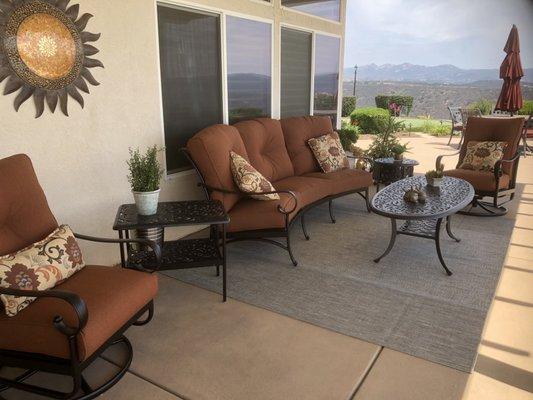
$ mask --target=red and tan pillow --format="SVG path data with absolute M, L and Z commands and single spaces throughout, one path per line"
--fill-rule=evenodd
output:
M 496 162 L 503 158 L 504 151 L 507 146 L 507 142 L 485 141 L 470 141 L 467 145 L 466 153 L 459 168 L 463 169 L 479 171 L 486 171 L 493 172 Z
M 268 180 L 260 173 L 245 159 L 243 157 L 232 151 L 230 152 L 231 162 L 231 171 L 236 184 L 242 192 L 250 194 L 251 193 L 257 193 L 275 191 L 275 189 L 269 180 Z M 257 200 L 279 200 L 280 196 L 277 194 L 258 194 L 251 197 Z
M 318 137 L 309 139 L 308 143 L 315 157 L 324 173 L 330 173 L 339 170 L 349 168 L 349 162 L 341 143 L 338 133 L 334 132 Z
M 0 287 L 12 289 L 42 291 L 53 288 L 80 270 L 85 266 L 80 249 L 72 231 L 68 225 L 62 225 L 44 239 L 26 248 L 15 253 L 0 257 Z M 0 295 L 0 299 L 4 305 L 6 314 L 11 317 L 21 311 L 34 301 L 35 297 L 22 297 L 7 295 Z

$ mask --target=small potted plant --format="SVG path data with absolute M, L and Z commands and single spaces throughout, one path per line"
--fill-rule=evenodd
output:
M 132 150 L 130 147 L 130 158 L 127 162 L 129 169 L 128 180 L 130 184 L 139 215 L 152 215 L 157 213 L 157 209 L 160 190 L 160 182 L 163 172 L 157 157 L 158 149 L 155 145 L 148 148 L 145 154 L 141 154 L 139 149 Z
M 434 187 L 440 187 L 441 184 L 444 177 L 444 172 L 443 174 L 444 167 L 442 164 L 438 166 L 436 170 L 433 170 L 429 171 L 425 174 L 428 185 Z
M 403 160 L 404 154 L 404 153 L 408 151 L 408 147 L 407 144 L 401 144 L 399 141 L 392 146 L 391 151 L 395 160 L 399 161 Z

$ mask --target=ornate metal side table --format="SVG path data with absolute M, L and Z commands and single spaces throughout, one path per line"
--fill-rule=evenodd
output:
M 393 158 L 379 158 L 374 161 L 373 179 L 377 186 L 377 191 L 380 191 L 380 184 L 386 185 L 408 177 L 412 177 L 414 173 L 414 167 L 419 165 L 418 161 L 411 159 L 396 160 Z
M 448 235 L 457 242 L 461 241 L 451 231 L 451 216 L 470 204 L 474 196 L 474 190 L 471 184 L 461 179 L 449 177 L 444 178 L 440 188 L 429 187 L 424 176 L 417 176 L 401 180 L 386 187 L 375 195 L 371 203 L 372 211 L 380 215 L 390 218 L 392 227 L 390 242 L 385 252 L 379 257 L 374 260 L 376 263 L 389 254 L 393 247 L 398 234 L 430 239 L 435 241 L 438 258 L 448 275 L 452 275 L 452 271 L 446 266 L 440 247 L 440 234 L 442 222 L 446 218 L 446 230 Z M 422 189 L 426 191 L 427 199 L 425 203 L 409 203 L 403 200 L 404 190 L 416 185 L 420 185 Z M 404 224 L 398 229 L 396 220 L 405 220 Z
M 218 277 L 222 266 L 223 290 L 223 301 L 226 301 L 226 226 L 229 222 L 229 218 L 221 202 L 216 200 L 165 202 L 159 203 L 157 214 L 149 216 L 138 215 L 135 204 L 121 205 L 118 209 L 113 229 L 117 230 L 120 238 L 129 238 L 131 230 L 154 230 L 162 234 L 156 234 L 156 240 L 161 241 L 162 255 L 160 265 L 157 265 L 156 257 L 152 250 L 121 245 L 120 249 L 122 266 L 139 266 L 146 269 L 170 270 L 203 267 L 216 267 Z M 183 239 L 171 241 L 164 241 L 164 227 L 193 226 L 200 226 L 211 225 L 211 233 L 209 238 L 193 239 Z

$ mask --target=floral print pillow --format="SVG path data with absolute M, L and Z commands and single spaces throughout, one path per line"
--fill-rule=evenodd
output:
M 493 172 L 497 161 L 503 158 L 504 151 L 507 146 L 507 142 L 483 141 L 472 141 L 468 142 L 465 156 L 459 168 L 478 171 L 484 171 Z
M 275 187 L 245 159 L 241 156 L 232 151 L 230 152 L 231 162 L 231 171 L 236 184 L 243 193 L 257 193 L 275 191 Z M 251 197 L 257 200 L 279 200 L 280 196 L 277 194 L 258 194 Z
M 18 252 L 0 257 L 0 287 L 23 290 L 33 290 L 43 291 L 53 288 L 74 274 L 85 266 L 80 249 L 72 231 L 68 225 L 61 225 L 46 238 Z M 34 301 L 35 297 L 22 297 L 7 295 L 0 295 L 0 299 L 5 307 L 6 315 L 13 317 Z
M 324 173 L 330 173 L 339 170 L 349 168 L 349 162 L 344 151 L 339 137 L 337 133 L 333 131 L 333 133 L 314 138 L 308 140 L 308 144 L 313 152 L 315 157 Z

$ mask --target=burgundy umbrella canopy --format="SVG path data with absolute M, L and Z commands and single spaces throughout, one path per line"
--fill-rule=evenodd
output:
M 495 110 L 507 111 L 514 114 L 522 107 L 523 103 L 522 94 L 520 84 L 520 80 L 524 75 L 521 63 L 520 56 L 519 36 L 516 25 L 513 25 L 506 44 L 504 50 L 507 54 L 500 68 L 500 78 L 504 80 L 501 92 L 496 105 Z

